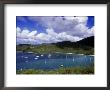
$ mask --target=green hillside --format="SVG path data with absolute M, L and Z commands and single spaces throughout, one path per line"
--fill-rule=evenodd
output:
M 24 44 L 20 44 L 16 46 L 16 50 L 19 51 L 28 52 L 41 53 L 39 54 L 50 53 L 60 52 L 65 53 L 71 53 L 82 54 L 91 55 L 89 54 L 94 55 L 94 36 L 91 37 L 89 37 L 77 42 L 64 41 L 62 42 L 47 44 L 34 45 Z

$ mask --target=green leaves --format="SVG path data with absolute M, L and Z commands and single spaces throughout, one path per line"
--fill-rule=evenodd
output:
M 64 68 L 62 67 L 58 69 L 54 70 L 44 70 L 30 69 L 19 70 L 18 69 L 17 74 L 94 74 L 94 65 L 91 65 L 87 67 L 72 67 Z

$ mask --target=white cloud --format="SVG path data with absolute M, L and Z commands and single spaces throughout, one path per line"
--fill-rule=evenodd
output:
M 38 42 L 34 39 L 30 39 L 20 38 L 16 38 L 17 42 L 17 44 L 36 44 Z
M 56 35 L 57 37 L 57 33 L 55 32 L 54 31 L 52 28 L 48 28 L 47 30 L 46 28 L 46 32 L 50 35 L 55 37 Z
M 34 39 L 37 33 L 37 31 L 33 31 L 31 32 L 27 35 L 27 36 L 32 39 Z
M 29 34 L 29 30 L 25 29 L 20 32 L 17 32 L 17 37 L 22 38 L 28 38 L 27 34 L 28 35 Z
M 77 17 L 79 16 L 75 17 L 71 16 L 70 16 L 63 17 L 67 20 L 76 21 L 76 22 L 81 23 L 85 23 L 86 25 L 88 18 L 89 17 L 83 16 L 79 17 L 81 16 Z
M 91 35 L 90 34 L 91 31 L 89 33 L 90 28 L 89 30 L 89 27 L 86 26 L 88 18 L 89 17 L 83 16 L 76 17 L 72 16 L 67 16 L 61 17 L 57 16 L 59 17 L 55 16 L 57 17 L 53 16 L 48 16 L 50 17 L 46 16 L 45 17 L 41 16 L 43 17 L 39 16 L 39 17 L 34 16 L 32 17 L 27 17 L 31 20 L 33 20 L 38 22 L 46 28 L 49 29 L 47 28 L 51 28 L 55 31 L 54 32 L 58 33 L 65 32 L 69 35 L 75 35 L 79 37 L 81 36 L 81 38 L 84 36 L 88 36 L 94 35 L 94 32 L 91 33 Z M 89 35 L 83 35 L 85 34 L 89 34 Z
M 33 31 L 31 32 L 27 29 L 21 30 L 18 26 L 16 29 L 17 33 L 16 31 L 17 38 L 16 36 L 17 40 L 17 43 L 22 43 L 20 44 L 27 43 L 32 43 L 30 44 L 36 43 L 36 40 L 34 39 L 36 34 L 37 34 L 37 31 Z
M 18 26 L 16 29 L 17 33 L 20 33 L 21 31 L 21 30 Z
M 72 41 L 73 42 L 81 40 L 83 38 L 81 38 L 74 36 L 69 35 L 65 32 L 60 33 L 58 35 L 58 39 L 60 39 L 62 41 Z
M 47 41 L 49 37 L 48 36 L 48 35 L 44 33 L 41 33 L 36 36 L 36 40 Z
M 34 44 L 49 43 L 53 43 L 63 41 L 78 41 L 82 39 L 83 38 L 81 38 L 74 36 L 69 35 L 65 32 L 57 33 L 53 31 L 55 30 L 51 29 L 46 29 L 47 34 L 45 33 L 41 33 L 37 34 L 37 31 L 31 31 L 31 33 L 28 29 L 27 31 L 26 29 L 21 31 L 21 30 L 18 26 L 17 29 L 17 43 L 21 44 L 19 43 L 23 44 L 23 43 L 27 44 L 31 43 L 29 44 Z
M 45 26 L 46 33 L 37 33 L 37 30 L 33 31 L 28 30 L 26 29 L 22 30 L 18 27 L 16 28 L 17 32 L 17 41 L 19 41 L 27 43 L 31 43 L 31 42 L 35 44 L 36 42 L 36 44 L 45 43 L 52 43 L 62 41 L 74 41 L 72 42 L 78 41 L 82 39 L 90 36 L 94 36 L 94 26 L 91 28 L 90 28 L 86 26 L 88 18 L 89 17 L 75 17 L 69 16 L 63 17 L 55 16 L 57 17 L 53 16 L 49 17 L 47 16 L 43 17 L 39 16 L 30 17 L 29 15 L 28 19 L 30 19 L 30 20 L 39 22 L 44 28 Z

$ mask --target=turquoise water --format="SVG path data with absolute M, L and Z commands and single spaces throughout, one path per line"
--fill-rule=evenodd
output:
M 62 67 L 69 67 L 84 66 L 88 66 L 92 63 L 94 63 L 94 56 L 86 55 L 81 55 L 68 53 L 68 54 L 59 53 L 43 54 L 35 54 L 31 52 L 25 53 L 27 52 L 23 53 L 25 52 L 17 52 L 16 55 L 16 70 L 29 69 L 40 69 L 47 70 L 56 69 Z

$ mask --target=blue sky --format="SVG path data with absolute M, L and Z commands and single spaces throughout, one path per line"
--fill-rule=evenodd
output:
M 90 16 L 88 17 L 87 26 L 90 28 L 94 26 L 94 16 Z
M 16 22 L 17 38 L 16 36 L 17 40 L 17 43 L 20 44 L 28 44 L 26 43 L 33 44 L 50 43 L 62 41 L 71 41 L 73 42 L 78 41 L 82 39 L 90 36 L 94 36 L 94 16 L 42 16 L 44 17 L 38 16 L 17 16 L 16 18 Z
M 37 30 L 40 34 L 40 32 L 45 32 L 45 31 L 44 27 L 40 24 L 39 23 L 39 22 L 28 19 L 28 17 L 26 16 L 18 17 L 20 16 L 16 17 L 16 26 L 22 28 L 20 29 L 25 29 L 26 28 L 31 31 L 33 30 Z M 23 17 L 24 20 L 22 20 Z M 20 18 L 21 18 L 21 19 L 20 20 Z

